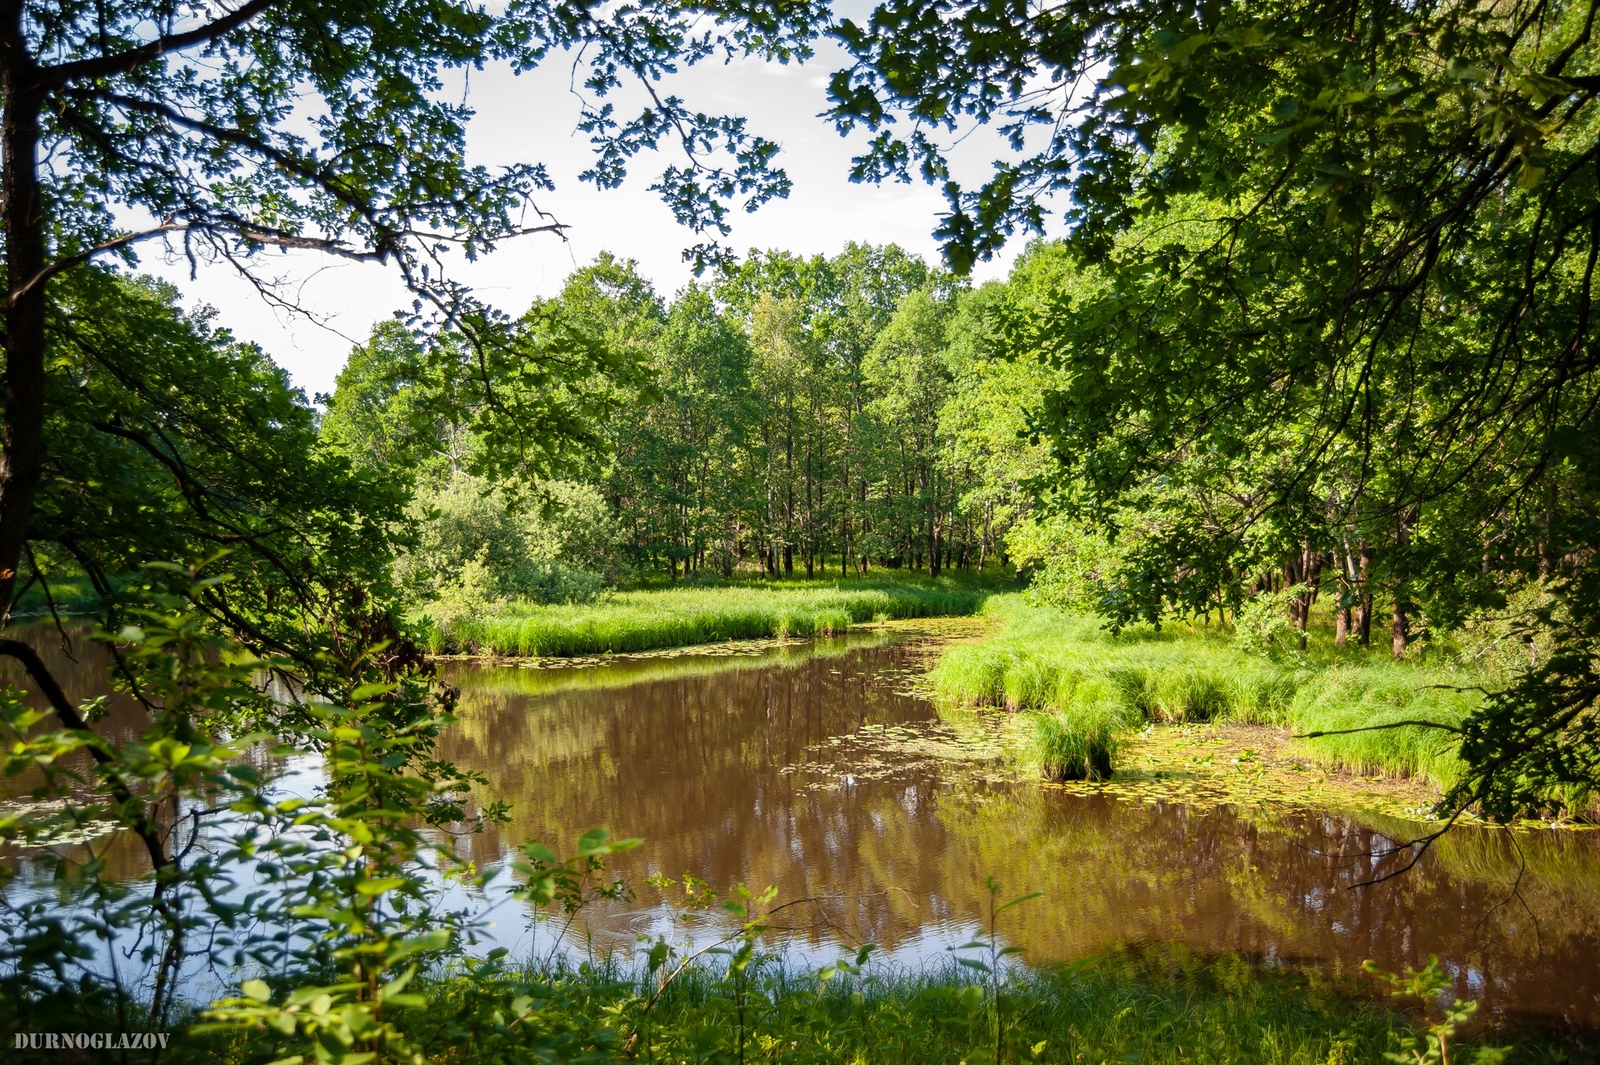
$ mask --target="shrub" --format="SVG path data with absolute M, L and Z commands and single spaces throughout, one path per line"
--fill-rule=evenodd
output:
M 522 510 L 514 509 L 502 493 L 476 478 L 460 475 L 441 487 L 419 489 L 411 511 L 418 524 L 414 544 L 395 561 L 395 576 L 413 603 L 423 607 L 441 634 L 450 633 L 463 619 L 493 617 L 503 613 L 514 600 L 534 603 L 561 604 L 591 601 L 603 588 L 603 577 L 574 559 L 605 564 L 592 540 L 607 540 L 605 504 L 573 486 L 551 486 L 551 505 L 542 509 L 531 503 Z

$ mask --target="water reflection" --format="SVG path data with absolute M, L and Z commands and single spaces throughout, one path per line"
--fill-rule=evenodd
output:
M 447 676 L 463 690 L 460 725 L 445 738 L 444 755 L 488 775 L 492 794 L 516 804 L 509 827 L 471 840 L 475 860 L 494 862 L 512 842 L 569 842 L 585 828 L 601 824 L 646 840 L 621 866 L 636 884 L 651 872 L 692 872 L 718 886 L 776 884 L 784 898 L 844 895 L 832 928 L 816 930 L 812 941 L 872 939 L 905 955 L 934 951 L 968 933 L 992 873 L 1009 892 L 1044 891 L 1045 899 L 1010 912 L 1009 936 L 1040 959 L 1064 960 L 1123 945 L 1168 943 L 1353 971 L 1368 957 L 1393 970 L 1439 953 L 1467 991 L 1498 1012 L 1600 1024 L 1600 834 L 1457 832 L 1396 881 L 1351 890 L 1370 871 L 1370 854 L 1408 828 L 1372 818 L 1305 812 L 1252 817 L 983 782 L 983 774 L 928 759 L 928 741 L 946 741 L 933 707 L 907 690 L 933 649 L 915 639 L 873 647 L 823 646 L 820 653 L 628 663 L 567 671 L 450 665 Z M 631 930 L 649 916 L 637 911 L 617 917 Z M 905 742 L 838 742 L 851 737 L 903 737 Z M 1509 893 L 1523 859 L 1528 864 L 1516 898 Z
M 1368 957 L 1393 970 L 1439 953 L 1457 976 L 1458 988 L 1501 1014 L 1600 1026 L 1600 833 L 1456 831 L 1402 878 L 1355 891 L 1375 852 L 1413 827 L 1370 817 L 1304 811 L 1255 815 L 1071 794 L 999 781 L 913 691 L 939 641 L 877 634 L 809 645 L 747 646 L 536 669 L 447 662 L 445 677 L 462 690 L 460 723 L 443 737 L 441 754 L 488 776 L 490 795 L 515 803 L 512 823 L 463 842 L 480 866 L 500 860 L 512 845 L 534 839 L 567 846 L 584 829 L 601 824 L 645 840 L 619 867 L 641 889 L 638 903 L 610 914 L 613 943 L 664 927 L 664 913 L 643 881 L 651 872 L 693 873 L 719 887 L 777 885 L 782 897 L 835 899 L 794 949 L 829 959 L 840 943 L 878 942 L 905 960 L 931 956 L 969 938 L 983 909 L 985 878 L 993 874 L 1009 893 L 1043 890 L 1046 898 L 1009 912 L 1005 932 L 1036 960 L 1067 960 L 1126 945 L 1182 944 L 1203 952 L 1241 952 L 1271 962 L 1310 962 L 1348 973 Z M 103 691 L 107 666 L 103 650 L 79 641 L 70 657 L 52 634 L 34 632 L 37 643 L 75 700 Z M 522 917 L 502 894 L 471 900 L 452 888 L 452 902 L 489 910 L 498 941 L 535 950 L 549 947 L 549 931 L 525 936 Z M 109 859 L 113 876 L 140 876 L 149 866 L 133 840 L 107 837 L 82 850 Z M 136 703 L 113 696 L 102 734 L 131 739 L 144 724 Z M 30 890 L 73 891 L 26 855 L 10 855 Z M 318 775 L 314 758 L 292 767 L 280 786 L 308 790 Z M 13 779 L 7 793 L 24 795 L 30 782 Z

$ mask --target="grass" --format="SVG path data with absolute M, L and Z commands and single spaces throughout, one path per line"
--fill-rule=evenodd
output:
M 410 1049 L 439 1064 L 550 1061 L 698 1063 L 782 1062 L 788 1065 L 921 1065 L 1140 1062 L 1151 1065 L 1355 1065 L 1379 1061 L 1403 1039 L 1419 1034 L 1426 1019 L 1416 1012 L 1395 1013 L 1355 980 L 1321 971 L 1265 967 L 1239 955 L 1208 956 L 1177 947 L 1145 946 L 1106 953 L 1066 966 L 1011 968 L 998 987 L 998 1056 L 994 991 L 983 974 L 948 963 L 907 969 L 878 963 L 823 979 L 817 972 L 758 955 L 740 980 L 730 979 L 725 965 L 697 965 L 684 972 L 646 1012 L 654 987 L 644 974 L 615 959 L 541 965 L 464 960 L 419 976 L 410 986 L 426 1005 L 391 1014 Z M 1527 1065 L 1595 1060 L 1589 1034 L 1537 1029 L 1493 1031 L 1479 1018 L 1450 1041 L 1451 1060 L 1473 1061 L 1477 1046 L 1512 1046 L 1515 1061 Z M 265 1028 L 246 1033 L 198 1032 L 180 1021 L 162 1061 L 231 1064 L 268 1059 L 286 1044 Z M 89 1015 L 79 1002 L 48 997 L 28 1007 L 25 1025 L 14 1000 L 0 995 L 0 1028 L 64 1031 L 117 1030 L 117 1017 Z M 59 1051 L 18 1055 L 19 1062 L 59 1060 Z
M 1263 968 L 1240 956 L 1204 957 L 1181 949 L 1149 947 L 1106 954 L 1070 966 L 1015 971 L 1000 985 L 1000 1061 L 1187 1063 L 1191 1065 L 1320 1065 L 1379 1061 L 1418 1020 L 1376 1007 L 1347 979 Z M 639 1061 L 782 1061 L 794 1064 L 995 1062 L 993 1001 L 978 975 L 950 963 L 912 970 L 870 965 L 864 974 L 822 981 L 813 973 L 770 961 L 753 965 L 742 1012 L 737 988 L 713 967 L 693 970 L 673 985 L 651 1012 L 636 1050 Z M 533 1014 L 528 1027 L 557 1036 L 561 1055 L 609 1060 L 650 988 L 604 963 L 575 972 L 533 973 L 504 980 L 504 997 L 526 994 L 547 1017 Z M 446 1033 L 472 1031 L 468 1018 L 484 1009 L 483 995 L 497 990 L 494 978 L 440 987 L 446 994 L 407 1024 L 440 1062 L 474 1060 L 469 1047 L 446 1048 Z M 1567 1061 L 1572 1050 L 1544 1036 L 1523 1037 L 1517 1061 Z M 1481 1024 L 1450 1050 L 1472 1061 L 1472 1044 L 1486 1038 Z
M 1037 715 L 1033 739 L 1041 773 L 1046 778 L 1057 781 L 1102 781 L 1110 779 L 1122 737 L 1131 724 L 1127 711 L 1107 699 L 1081 707 L 1074 714 L 1046 713 Z
M 102 599 L 87 576 L 57 576 L 50 578 L 47 596 L 45 586 L 37 582 L 28 583 L 12 609 L 13 618 L 49 617 L 54 612 L 63 616 L 93 614 L 102 604 Z
M 455 661 L 441 662 L 443 679 L 463 692 L 490 696 L 543 697 L 566 692 L 626 688 L 636 685 L 747 670 L 794 667 L 818 658 L 840 657 L 858 649 L 880 646 L 894 638 L 885 629 L 869 629 L 840 637 L 805 642 L 745 641 L 733 644 L 672 649 L 617 656 L 533 660 L 507 664 Z
M 904 578 L 825 582 L 768 582 L 616 592 L 596 603 L 571 605 L 513 605 L 495 616 L 457 619 L 447 627 L 428 624 L 428 640 L 432 653 L 466 653 L 508 656 L 571 656 L 633 652 L 746 639 L 834 636 L 857 624 L 879 620 L 974 614 L 995 586 L 971 581 Z
M 1302 735 L 1414 719 L 1455 725 L 1477 706 L 1480 694 L 1466 689 L 1492 679 L 1483 674 L 1456 670 L 1439 661 L 1393 662 L 1385 652 L 1313 646 L 1312 651 L 1275 660 L 1238 650 L 1220 627 L 1171 625 L 1158 632 L 1144 626 L 1111 635 L 1098 620 L 1026 605 L 1018 595 L 991 598 L 984 611 L 1004 621 L 1006 629 L 993 639 L 948 649 L 931 674 L 932 687 L 948 702 L 1029 711 L 1034 715 L 1034 757 L 1051 777 L 1057 751 L 1071 756 L 1091 738 L 1096 749 L 1115 750 L 1117 734 L 1146 724 L 1227 721 L 1280 726 Z M 1461 768 L 1449 733 L 1415 726 L 1305 741 L 1316 759 L 1344 769 L 1419 777 L 1442 789 L 1455 781 Z

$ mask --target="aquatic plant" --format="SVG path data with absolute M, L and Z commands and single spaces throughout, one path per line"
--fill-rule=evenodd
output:
M 1101 703 L 1069 713 L 1047 711 L 1033 712 L 1033 745 L 1042 776 L 1055 781 L 1101 781 L 1110 779 L 1123 734 L 1130 726 L 1125 711 L 1114 704 Z

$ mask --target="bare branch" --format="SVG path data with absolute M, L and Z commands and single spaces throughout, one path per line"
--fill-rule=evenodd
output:
M 1292 738 L 1299 739 L 1312 739 L 1330 736 L 1344 735 L 1408 727 L 1419 727 L 1435 729 L 1449 732 L 1459 735 L 1465 735 L 1465 730 L 1460 727 L 1432 721 L 1407 719 L 1406 720 L 1339 730 L 1320 730 L 1297 735 Z

